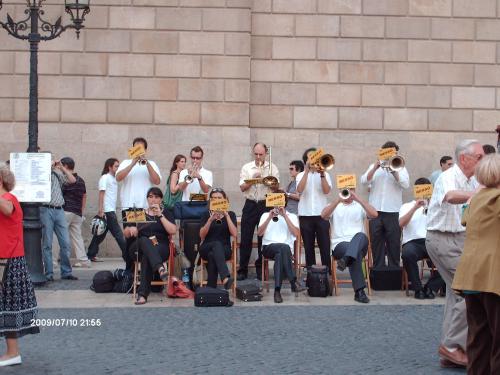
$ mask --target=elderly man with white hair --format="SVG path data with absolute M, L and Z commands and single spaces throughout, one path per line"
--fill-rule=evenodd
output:
M 441 343 L 439 350 L 442 367 L 466 366 L 468 361 L 466 353 L 467 325 L 465 300 L 453 292 L 451 288 L 456 268 L 463 250 L 465 238 L 465 227 L 461 225 L 462 206 L 475 193 L 479 186 L 474 176 L 475 167 L 484 155 L 482 145 L 477 140 L 462 140 L 457 146 L 455 152 L 456 164 L 441 174 L 435 183 L 433 193 L 428 210 L 426 246 L 430 257 L 446 284 L 446 298 Z

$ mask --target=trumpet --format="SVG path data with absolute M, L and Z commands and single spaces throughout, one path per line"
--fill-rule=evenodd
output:
M 388 170 L 392 172 L 397 172 L 401 171 L 404 167 L 405 165 L 405 161 L 403 157 L 399 155 L 396 155 L 386 160 L 381 161 L 381 167 Z
M 278 214 L 279 216 L 279 209 L 280 208 L 276 207 L 271 211 L 271 213 L 276 216 L 273 216 L 271 221 L 276 222 L 279 220 Z
M 322 154 L 319 159 L 313 164 L 319 172 L 323 172 L 332 169 L 335 163 L 335 159 L 333 155 L 331 154 Z
M 192 169 L 188 169 L 188 176 L 187 174 L 184 178 L 184 182 L 188 183 L 186 184 L 191 184 L 194 180 L 192 174 L 194 171 L 198 171 L 198 167 L 199 168 L 196 164 L 193 164 L 191 168 Z
M 210 211 L 210 215 L 211 214 L 215 215 L 215 223 L 218 225 L 222 224 L 222 220 L 224 216 L 224 213 L 221 211 Z
M 186 175 L 184 179 L 184 182 L 188 183 L 186 184 L 191 184 L 193 181 L 193 177 L 189 175 Z
M 148 160 L 144 158 L 140 158 L 139 161 L 140 164 L 142 165 L 146 165 L 148 162 Z
M 348 200 L 350 198 L 351 194 L 349 189 L 347 188 L 345 188 L 340 190 L 339 195 L 340 199 L 344 200 Z
M 272 176 L 272 150 L 270 146 L 269 149 L 269 165 L 270 163 L 269 171 L 269 175 L 267 176 L 262 179 L 262 184 L 266 186 L 267 187 L 276 187 L 279 185 L 279 181 L 276 177 Z

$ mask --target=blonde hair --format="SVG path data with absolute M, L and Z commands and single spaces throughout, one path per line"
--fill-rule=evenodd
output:
M 15 178 L 14 174 L 10 171 L 9 167 L 4 163 L 0 163 L 0 178 L 2 185 L 5 190 L 9 192 L 13 190 L 15 185 Z
M 485 156 L 478 164 L 475 171 L 475 175 L 479 183 L 489 188 L 496 187 L 500 184 L 500 154 L 490 154 Z

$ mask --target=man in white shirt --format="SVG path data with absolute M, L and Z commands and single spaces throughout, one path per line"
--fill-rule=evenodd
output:
M 190 194 L 208 193 L 213 185 L 213 173 L 203 167 L 204 150 L 199 146 L 195 146 L 190 150 L 191 167 L 187 169 L 182 170 L 179 176 L 179 185 L 182 191 L 183 189 L 182 201 L 190 201 Z M 192 182 L 188 184 L 186 180 L 187 175 L 191 177 Z
M 424 199 L 419 199 L 403 204 L 399 213 L 399 224 L 403 232 L 402 239 L 402 255 L 403 265 L 407 273 L 409 281 L 414 291 L 414 297 L 417 299 L 434 299 L 435 297 L 430 285 L 436 283 L 441 284 L 442 280 L 438 272 L 435 271 L 424 287 L 423 287 L 419 276 L 418 261 L 429 257 L 425 244 L 427 217 L 427 210 L 428 200 Z M 420 185 L 431 184 L 430 180 L 426 178 L 420 178 L 416 180 L 414 185 Z
M 99 193 L 98 202 L 98 216 L 106 219 L 106 230 L 100 236 L 94 235 L 88 248 L 87 255 L 92 262 L 96 262 L 100 261 L 97 255 L 99 249 L 99 245 L 105 238 L 108 231 L 112 234 L 121 250 L 123 259 L 126 260 L 125 251 L 126 253 L 126 242 L 122 231 L 119 226 L 116 214 L 116 209 L 118 190 L 118 185 L 115 176 L 119 166 L 119 161 L 114 158 L 109 158 L 105 162 L 101 177 L 98 184 Z
M 322 210 L 321 217 L 325 220 L 330 219 L 333 230 L 331 238 L 331 246 L 332 254 L 337 260 L 337 268 L 341 271 L 348 267 L 355 293 L 354 297 L 355 301 L 362 303 L 369 303 L 369 299 L 364 290 L 366 286 L 365 279 L 362 268 L 362 261 L 367 252 L 369 243 L 365 230 L 365 218 L 376 218 L 378 215 L 377 211 L 367 202 L 363 200 L 356 194 L 354 189 L 351 189 L 349 198 L 344 199 L 339 196 Z
M 460 142 L 457 146 L 455 152 L 456 164 L 441 174 L 434 185 L 433 193 L 428 210 L 427 232 L 425 244 L 430 257 L 446 284 L 446 299 L 441 344 L 439 348 L 439 354 L 442 358 L 441 366 L 447 366 L 448 362 L 466 367 L 468 361 L 465 353 L 467 334 L 466 307 L 464 299 L 453 292 L 451 287 L 457 265 L 462 254 L 465 238 L 465 227 L 461 225 L 461 212 L 463 206 L 479 187 L 474 175 L 475 167 L 484 155 L 483 147 L 478 141 L 469 139 Z
M 330 225 L 329 221 L 322 218 L 321 213 L 323 209 L 328 203 L 327 196 L 331 190 L 332 184 L 330 176 L 326 171 L 317 169 L 317 167 L 309 164 L 309 155 L 317 149 L 315 148 L 309 148 L 304 153 L 302 158 L 305 165 L 304 171 L 298 174 L 296 178 L 297 187 L 297 191 L 300 195 L 298 210 L 300 225 L 300 229 L 304 247 L 306 262 L 306 266 L 310 267 L 316 264 L 315 249 L 315 240 L 317 240 L 321 258 L 322 265 L 327 266 L 329 270 L 331 266 L 330 261 Z
M 148 207 L 147 200 L 147 191 L 154 185 L 159 185 L 161 182 L 161 176 L 160 171 L 155 162 L 147 159 L 147 155 L 143 155 L 132 159 L 123 160 L 120 164 L 116 173 L 116 181 L 121 183 L 120 193 L 120 197 L 122 208 L 122 217 L 125 217 L 125 212 L 129 209 L 136 208 L 143 209 Z M 145 151 L 147 151 L 147 142 L 143 137 L 138 137 L 133 140 L 132 146 L 143 145 Z M 129 252 L 128 249 L 125 253 L 126 257 L 126 268 L 131 269 L 134 261 L 128 256 Z M 134 239 L 127 239 L 127 249 L 129 248 Z
M 258 224 L 262 214 L 268 210 L 265 205 L 266 194 L 276 190 L 279 187 L 271 187 L 267 186 L 262 183 L 250 183 L 249 180 L 262 178 L 271 175 L 275 177 L 279 182 L 279 171 L 275 164 L 271 164 L 265 159 L 269 149 L 265 144 L 258 142 L 253 147 L 253 152 L 254 160 L 242 166 L 240 176 L 239 187 L 245 198 L 244 206 L 242 211 L 241 224 L 240 255 L 240 260 L 238 274 L 238 280 L 243 280 L 247 278 L 248 274 L 248 265 L 252 251 L 252 245 L 255 228 Z M 262 237 L 258 235 L 258 257 L 255 262 L 257 278 L 261 279 L 261 274 L 260 270 L 262 265 L 261 260 L 261 251 Z
M 292 254 L 291 249 L 293 249 L 295 240 L 299 233 L 299 223 L 296 215 L 286 211 L 284 207 L 280 207 L 266 213 L 261 216 L 258 228 L 258 236 L 263 236 L 262 245 L 262 255 L 270 259 L 274 260 L 274 273 L 275 283 L 274 302 L 279 303 L 283 302 L 281 294 L 281 287 L 284 276 L 290 281 L 292 291 L 296 294 L 304 289 L 297 281 L 295 273 L 292 266 Z
M 434 184 L 441 173 L 450 168 L 453 166 L 453 158 L 450 156 L 442 156 L 440 160 L 440 169 L 433 171 L 429 179 L 430 179 L 431 182 L 433 186 Z
M 370 221 L 369 225 L 374 264 L 374 268 L 381 268 L 385 267 L 385 254 L 387 250 L 388 266 L 399 268 L 400 260 L 400 240 L 401 232 L 398 221 L 398 216 L 399 210 L 402 204 L 402 192 L 409 187 L 409 176 L 405 166 L 399 171 L 394 171 L 387 168 L 381 168 L 381 161 L 377 160 L 375 163 L 371 164 L 365 173 L 361 177 L 361 183 L 365 185 L 371 185 L 369 196 L 369 202 L 378 212 L 378 217 Z M 399 152 L 399 146 L 394 142 L 388 141 L 381 148 L 394 148 Z

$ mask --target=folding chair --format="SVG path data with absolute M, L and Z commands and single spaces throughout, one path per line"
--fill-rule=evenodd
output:
M 294 264 L 293 267 L 295 270 L 295 275 L 299 281 L 299 268 L 298 259 L 300 259 L 300 254 L 301 242 L 300 233 L 294 243 L 294 247 L 293 260 Z M 262 278 L 262 289 L 264 289 L 264 285 L 265 283 L 267 293 L 269 290 L 269 258 L 262 256 L 262 268 L 261 272 Z

